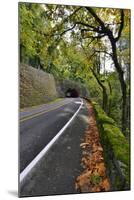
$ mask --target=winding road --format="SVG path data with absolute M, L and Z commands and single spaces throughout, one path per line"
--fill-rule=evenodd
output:
M 20 112 L 20 135 L 19 139 L 20 143 L 20 166 L 19 170 L 20 174 L 20 196 L 37 196 L 44 195 L 65 194 L 69 194 L 76 193 L 75 186 L 75 178 L 80 174 L 81 168 L 80 164 L 81 156 L 80 144 L 84 135 L 84 132 L 87 126 L 88 122 L 88 112 L 84 101 L 80 98 L 65 98 L 61 100 L 53 103 L 37 106 L 32 108 L 26 109 Z

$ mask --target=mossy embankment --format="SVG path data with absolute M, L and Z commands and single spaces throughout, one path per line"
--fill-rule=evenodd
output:
M 97 123 L 99 129 L 101 141 L 102 144 L 104 149 L 104 156 L 107 167 L 107 171 L 111 184 L 111 190 L 129 190 L 130 188 L 130 147 L 129 142 L 125 137 L 118 127 L 116 123 L 112 118 L 108 117 L 101 107 L 96 103 L 92 102 L 95 111 Z

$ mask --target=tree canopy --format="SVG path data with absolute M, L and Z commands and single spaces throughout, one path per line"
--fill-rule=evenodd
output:
M 129 126 L 129 115 L 130 75 L 130 10 L 126 9 L 101 8 L 97 8 L 73 6 L 25 3 L 20 3 L 19 8 L 20 18 L 19 16 L 20 26 L 20 62 L 27 63 L 33 66 L 53 74 L 57 79 L 71 79 L 86 84 L 90 92 L 91 98 L 96 100 L 100 103 L 107 114 L 116 120 L 119 126 L 126 135 L 128 134 Z

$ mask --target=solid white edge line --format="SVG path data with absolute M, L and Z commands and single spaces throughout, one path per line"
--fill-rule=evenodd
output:
M 44 148 L 31 162 L 21 173 L 20 176 L 20 184 L 24 179 L 29 173 L 32 169 L 39 161 L 46 153 L 55 142 L 65 130 L 73 120 L 76 116 L 80 110 L 83 104 L 83 100 L 81 100 L 81 104 L 78 109 L 75 113 L 70 119 L 64 126 L 57 134 Z

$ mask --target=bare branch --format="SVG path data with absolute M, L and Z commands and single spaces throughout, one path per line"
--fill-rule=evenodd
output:
M 65 30 L 61 33 L 59 35 L 61 36 L 65 34 L 66 32 L 70 31 L 75 28 L 76 24 L 75 23 L 72 27 Z

